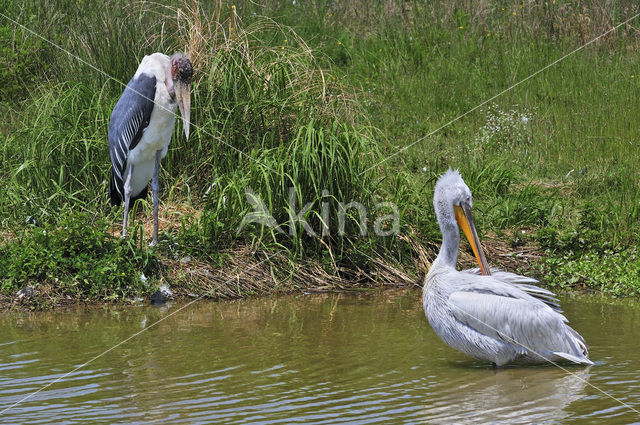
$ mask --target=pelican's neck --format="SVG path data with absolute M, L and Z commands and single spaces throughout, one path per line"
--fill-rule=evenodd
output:
M 459 249 L 460 239 L 459 229 L 455 221 L 440 226 L 443 238 L 439 253 L 434 263 L 434 266 L 436 262 L 440 266 L 447 266 L 453 268 L 456 266 Z

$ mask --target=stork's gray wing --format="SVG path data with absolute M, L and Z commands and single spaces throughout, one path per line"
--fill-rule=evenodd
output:
M 526 294 L 518 293 L 517 288 L 509 289 L 498 283 L 495 292 L 491 291 L 491 278 L 478 290 L 462 290 L 451 293 L 449 299 L 454 317 L 463 324 L 486 336 L 509 343 L 518 345 L 533 353 L 549 358 L 555 355 L 580 363 L 588 363 L 586 345 L 581 336 L 566 324 L 567 319 L 544 303 L 538 301 Z
M 533 297 L 538 299 L 546 304 L 558 313 L 562 313 L 558 300 L 553 292 L 537 286 L 538 280 L 530 277 L 524 276 L 509 272 L 504 271 L 498 268 L 492 268 L 490 269 L 491 273 L 491 277 L 501 281 L 515 286 Z M 481 275 L 481 270 L 478 268 L 473 268 L 465 270 L 461 272 L 478 275 Z
M 112 167 L 111 171 L 109 192 L 112 205 L 119 205 L 124 197 L 124 179 L 129 151 L 135 148 L 149 123 L 154 104 L 156 85 L 156 77 L 141 72 L 137 77 L 135 76 L 130 80 L 112 112 L 109 125 L 108 137 L 110 154 Z

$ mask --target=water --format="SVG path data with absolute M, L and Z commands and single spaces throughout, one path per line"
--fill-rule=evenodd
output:
M 552 366 L 493 368 L 486 364 L 469 359 L 444 345 L 429 327 L 421 309 L 419 291 L 410 290 L 361 295 L 310 295 L 216 303 L 200 301 L 153 327 L 0 415 L 0 423 L 168 423 L 316 423 L 320 424 L 351 423 L 640 423 L 640 416 L 619 402 L 640 410 L 640 329 L 640 303 L 633 300 L 616 300 L 600 296 L 563 297 L 562 303 L 568 317 L 589 343 L 595 367 L 566 367 L 572 374 Z M 0 316 L 0 411 L 68 372 L 179 307 L 174 305 L 162 307 L 110 307 L 61 312 L 5 313 Z

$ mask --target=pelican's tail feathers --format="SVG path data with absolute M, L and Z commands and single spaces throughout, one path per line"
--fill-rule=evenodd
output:
M 561 358 L 572 362 L 578 364 L 591 365 L 595 364 L 591 361 L 586 357 L 579 357 L 571 354 L 560 352 L 553 352 L 552 354 Z

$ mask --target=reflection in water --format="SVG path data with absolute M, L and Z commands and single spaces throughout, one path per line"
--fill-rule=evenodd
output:
M 344 294 L 300 296 L 214 303 L 199 302 L 164 321 L 0 416 L 0 424 L 64 422 L 71 423 L 366 423 L 522 423 L 603 421 L 610 423 L 632 423 L 640 417 L 578 379 L 554 367 L 512 367 L 497 371 L 484 363 L 473 361 L 444 345 L 430 329 L 422 311 L 419 291 L 409 290 L 356 296 Z M 66 312 L 6 313 L 0 317 L 0 411 L 179 307 L 175 305 L 162 307 L 104 308 Z M 591 355 L 597 364 L 588 370 L 573 366 L 569 370 L 632 406 L 640 407 L 640 355 L 637 350 L 639 309 L 634 301 L 615 302 L 607 298 L 584 297 L 561 300 L 567 314 L 591 344 Z
M 489 376 L 478 379 L 470 379 L 454 388 L 449 388 L 429 400 L 423 411 L 425 421 L 433 423 L 485 423 L 496 421 L 503 423 L 536 423 L 540 421 L 558 421 L 572 414 L 567 409 L 571 403 L 585 396 L 584 390 L 589 378 L 589 370 L 571 369 L 571 374 L 554 367 L 538 367 L 536 368 L 521 368 L 491 371 Z

